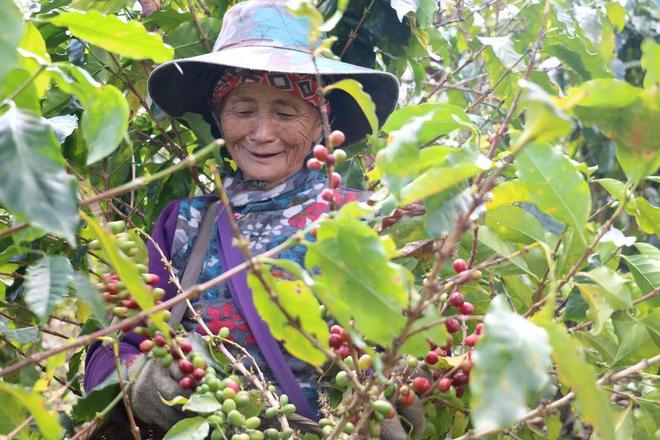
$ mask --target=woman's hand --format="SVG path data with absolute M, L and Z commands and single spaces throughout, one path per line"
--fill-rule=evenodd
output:
M 179 380 L 184 376 L 175 362 L 168 368 L 161 367 L 159 359 L 147 358 L 143 355 L 138 355 L 137 359 L 132 362 L 127 371 L 128 376 L 133 382 L 129 394 L 131 407 L 136 417 L 145 423 L 154 424 L 164 429 L 168 430 L 181 419 L 186 418 L 179 406 L 169 406 L 162 402 L 160 396 L 169 401 L 177 396 L 189 397 L 193 390 L 185 390 L 180 387 Z

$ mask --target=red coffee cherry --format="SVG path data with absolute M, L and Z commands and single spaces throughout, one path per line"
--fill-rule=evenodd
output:
M 426 378 L 422 376 L 421 376 L 414 378 L 412 382 L 413 387 L 417 393 L 421 395 L 425 394 L 430 390 L 431 386 L 431 382 Z
M 335 349 L 339 349 L 344 341 L 343 340 L 340 334 L 332 333 L 329 338 L 329 346 Z
M 307 162 L 307 167 L 309 170 L 316 171 L 320 170 L 322 166 L 321 162 L 318 159 L 314 158 L 310 158 Z
M 185 341 L 181 341 L 179 345 L 183 353 L 187 353 L 186 354 L 191 352 L 193 348 L 191 343 L 187 341 L 183 340 Z
M 162 333 L 157 333 L 154 337 L 153 339 L 156 345 L 160 346 L 164 346 L 166 344 L 166 340 Z
M 433 365 L 437 363 L 439 359 L 437 353 L 434 352 L 434 351 L 430 351 L 426 354 L 425 358 L 425 362 L 430 365 Z
M 150 351 L 154 346 L 155 345 L 154 341 L 149 339 L 145 339 L 139 344 L 139 348 L 142 353 L 146 353 Z
M 457 291 L 451 294 L 448 299 L 451 305 L 457 308 L 462 306 L 464 302 L 464 296 L 461 292 Z
M 178 364 L 181 371 L 185 374 L 190 374 L 193 372 L 194 368 L 192 362 L 187 359 L 181 359 Z
M 180 379 L 179 384 L 182 389 L 190 389 L 194 386 L 195 382 L 195 380 L 190 376 L 184 376 L 184 377 Z
M 315 145 L 313 149 L 313 154 L 316 159 L 321 162 L 326 162 L 326 161 L 328 157 L 328 151 L 326 147 L 322 145 L 318 144 L 320 145 Z
M 465 372 L 458 370 L 453 376 L 453 381 L 454 385 L 464 385 L 468 383 L 469 379 L 468 375 L 464 373 Z
M 451 318 L 446 321 L 445 322 L 445 326 L 447 330 L 449 333 L 453 333 L 457 332 L 460 328 L 460 324 L 457 318 Z
M 338 349 L 338 353 L 340 357 L 345 358 L 350 355 L 350 349 L 348 345 L 344 344 Z
M 399 399 L 399 400 L 403 405 L 408 406 L 412 405 L 414 403 L 415 399 L 415 394 L 413 393 L 407 393 L 409 394 L 401 395 Z
M 459 312 L 464 315 L 469 315 L 473 314 L 475 310 L 474 306 L 470 303 L 466 301 L 458 308 Z
M 339 187 L 341 185 L 342 179 L 341 175 L 338 173 L 337 172 L 333 172 L 331 178 L 331 188 L 335 189 Z
M 226 381 L 226 388 L 231 388 L 236 393 L 238 393 L 240 390 L 240 385 L 235 381 L 230 379 Z
M 477 324 L 475 328 L 475 333 L 478 335 L 482 335 L 485 327 L 485 324 L 480 322 L 480 323 Z
M 461 363 L 459 367 L 463 372 L 468 373 L 469 373 L 473 365 L 473 364 L 472 360 L 468 357 L 461 362 Z
M 195 368 L 192 373 L 192 377 L 198 382 L 204 379 L 206 373 L 205 369 L 199 368 Z
M 464 341 L 464 344 L 468 346 L 472 346 L 476 345 L 478 336 L 473 334 L 466 337 Z
M 334 201 L 335 197 L 334 196 L 335 192 L 331 189 L 326 188 L 322 190 L 321 194 L 321 198 L 328 203 Z
M 438 381 L 438 390 L 442 392 L 447 392 L 450 388 L 452 384 L 452 380 L 449 378 L 443 378 Z
M 329 134 L 328 138 L 328 142 L 330 146 L 335 147 L 342 145 L 345 141 L 345 135 L 342 131 L 338 130 L 334 130 Z
M 464 387 L 461 385 L 458 385 L 456 386 L 455 387 L 456 396 L 459 398 L 461 398 L 463 396 L 464 392 Z
M 467 264 L 465 260 L 460 258 L 455 260 L 454 259 L 453 266 L 454 270 L 457 274 L 467 270 Z
M 331 326 L 329 331 L 333 334 L 337 334 L 341 335 L 343 332 L 343 328 L 339 325 L 336 324 Z

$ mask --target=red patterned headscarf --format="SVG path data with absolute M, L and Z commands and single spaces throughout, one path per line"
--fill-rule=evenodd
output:
M 227 69 L 217 82 L 212 93 L 212 100 L 217 103 L 239 85 L 248 83 L 259 84 L 265 84 L 291 93 L 307 102 L 317 108 L 321 107 L 320 100 L 316 93 L 318 86 L 317 82 L 313 75 L 275 72 L 242 70 L 243 69 Z M 330 114 L 330 104 L 326 102 L 326 110 Z

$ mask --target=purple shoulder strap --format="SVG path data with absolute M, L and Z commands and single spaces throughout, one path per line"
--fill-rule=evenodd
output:
M 279 345 L 271 333 L 267 325 L 258 314 L 253 301 L 251 289 L 247 285 L 247 271 L 242 271 L 227 280 L 227 284 L 231 293 L 232 297 L 240 312 L 248 324 L 253 335 L 261 351 L 283 392 L 287 394 L 291 402 L 295 404 L 299 414 L 314 420 L 318 420 L 318 416 L 313 412 L 299 384 L 283 354 Z M 221 204 L 218 209 L 217 224 L 219 250 L 221 261 L 227 270 L 243 263 L 245 259 L 241 251 L 232 245 L 232 237 L 231 227 L 226 209 Z

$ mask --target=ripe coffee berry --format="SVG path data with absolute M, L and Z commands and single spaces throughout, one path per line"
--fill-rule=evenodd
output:
M 468 346 L 475 346 L 478 338 L 478 336 L 473 334 L 466 337 L 464 341 L 464 344 Z
M 464 392 L 464 388 L 462 385 L 459 385 L 455 386 L 456 397 L 460 398 L 463 396 Z
M 453 266 L 454 270 L 457 274 L 462 272 L 466 270 L 467 268 L 467 264 L 465 260 L 460 258 L 455 260 L 454 259 Z
M 339 187 L 341 185 L 342 179 L 340 174 L 336 172 L 333 172 L 331 178 L 331 188 L 335 189 Z
M 425 358 L 425 362 L 430 365 L 433 365 L 437 363 L 438 361 L 438 356 L 434 351 L 430 351 L 426 354 Z
M 343 132 L 338 130 L 334 130 L 329 134 L 328 139 L 329 144 L 333 147 L 336 147 L 342 145 L 345 141 L 345 136 Z
M 349 345 L 344 344 L 338 349 L 338 353 L 340 357 L 345 358 L 350 355 L 350 348 L 347 346 Z
M 166 344 L 166 340 L 164 336 L 160 333 L 157 333 L 153 339 L 156 345 L 160 346 L 164 346 Z
M 236 393 L 238 393 L 240 391 L 240 387 L 238 383 L 235 381 L 231 379 L 230 379 L 226 381 L 226 388 L 230 388 Z
M 422 395 L 426 393 L 430 390 L 431 386 L 431 382 L 426 378 L 421 376 L 414 378 L 412 382 L 413 387 L 418 394 Z
M 330 189 L 326 188 L 324 189 L 323 189 L 321 193 L 321 197 L 324 201 L 328 202 L 332 202 L 334 199 L 334 191 Z
M 179 384 L 182 389 L 190 389 L 194 386 L 195 382 L 195 380 L 190 376 L 186 376 L 182 378 L 181 378 L 179 382 Z
M 329 338 L 329 346 L 335 349 L 339 349 L 344 341 L 343 340 L 340 334 L 332 333 Z
M 179 345 L 183 353 L 187 353 L 186 354 L 191 352 L 193 348 L 190 342 L 186 341 L 182 341 Z
M 408 394 L 400 396 L 399 401 L 402 405 L 409 406 L 413 404 L 415 400 L 415 394 L 413 393 L 408 393 Z
M 452 384 L 452 380 L 449 378 L 443 378 L 438 381 L 438 390 L 442 392 L 447 392 L 450 388 Z
M 462 371 L 457 371 L 453 376 L 453 381 L 454 385 L 464 385 L 468 383 L 469 379 L 468 375 L 466 374 Z
M 468 302 L 464 302 L 458 309 L 461 314 L 465 315 L 469 315 L 473 314 L 475 310 L 473 305 L 472 304 Z
M 313 154 L 316 159 L 321 162 L 326 162 L 326 161 L 328 157 L 328 151 L 326 147 L 322 145 L 315 145 L 313 149 Z
M 475 332 L 477 335 L 481 335 L 483 333 L 485 326 L 485 324 L 483 323 L 478 323 L 475 328 Z
M 458 320 L 455 318 L 451 318 L 446 321 L 445 322 L 445 326 L 446 328 L 449 333 L 453 333 L 457 332 L 460 328 L 460 324 Z
M 154 346 L 155 345 L 154 341 L 153 341 L 149 339 L 145 339 L 139 344 L 139 348 L 142 353 L 146 353 L 150 351 Z
M 469 358 L 465 358 L 461 363 L 459 367 L 463 372 L 468 373 L 471 369 L 473 365 L 473 363 L 471 359 Z
M 464 296 L 461 292 L 457 291 L 451 294 L 448 299 L 451 305 L 458 308 L 462 306 L 464 302 Z
M 318 159 L 314 158 L 310 158 L 307 162 L 307 167 L 309 170 L 316 171 L 320 170 L 322 166 L 321 162 Z
M 331 326 L 329 331 L 333 334 L 337 334 L 341 335 L 343 332 L 343 328 L 339 325 L 336 324 Z
M 198 382 L 204 379 L 206 372 L 204 369 L 200 368 L 195 368 L 192 373 L 192 377 Z
M 178 363 L 180 370 L 185 374 L 190 374 L 193 372 L 194 368 L 193 364 L 187 359 L 181 359 Z

